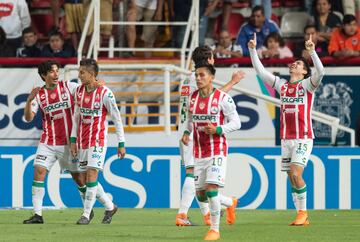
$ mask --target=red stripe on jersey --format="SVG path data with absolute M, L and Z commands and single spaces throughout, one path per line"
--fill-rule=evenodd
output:
M 76 90 L 77 102 L 80 109 L 80 114 L 78 134 L 79 139 L 79 146 L 84 149 L 95 146 L 100 146 L 102 147 L 106 145 L 107 127 L 106 119 L 107 111 L 103 103 L 103 99 L 107 91 L 104 87 L 99 87 L 91 93 L 85 92 L 85 86 L 82 86 Z
M 305 89 L 303 87 L 301 82 L 292 84 L 290 83 L 284 83 L 280 90 L 281 105 L 280 128 L 280 139 L 297 139 L 314 138 L 313 135 L 311 121 L 311 113 L 313 98 L 313 94 Z
M 64 145 L 68 144 L 71 130 L 72 126 L 72 122 L 71 118 L 73 113 L 74 99 L 70 92 L 66 82 L 60 81 L 54 89 L 49 90 L 44 87 L 42 87 L 37 95 L 37 100 L 42 114 L 42 118 L 43 132 L 40 139 L 40 142 L 49 145 Z
M 225 136 L 223 135 L 220 136 L 216 134 L 212 135 L 209 135 L 204 132 L 204 127 L 207 126 L 209 121 L 215 126 L 218 126 L 224 124 L 224 115 L 219 105 L 224 95 L 222 92 L 216 89 L 210 96 L 204 98 L 200 96 L 199 91 L 195 91 L 192 95 L 190 101 L 190 112 L 192 113 L 193 119 L 194 154 L 194 158 L 204 158 L 222 154 L 226 156 L 227 145 Z

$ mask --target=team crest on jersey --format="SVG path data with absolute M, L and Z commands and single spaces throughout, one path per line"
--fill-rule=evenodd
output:
M 95 110 L 96 109 L 100 109 L 100 103 L 99 102 L 95 102 L 94 105 Z
M 358 44 L 358 40 L 359 39 L 356 38 L 352 39 L 352 43 L 353 45 L 357 45 Z
M 90 101 L 90 98 L 89 97 L 85 97 L 84 101 L 87 105 Z
M 295 93 L 294 92 L 295 89 L 294 88 L 290 88 L 290 89 L 288 90 L 289 94 Z
M 57 95 L 56 93 L 51 93 L 50 96 L 51 99 L 56 99 Z
M 211 114 L 217 114 L 219 112 L 219 108 L 216 106 L 212 106 L 210 112 L 211 110 Z
M 200 102 L 199 107 L 200 109 L 204 109 L 206 105 L 204 102 Z

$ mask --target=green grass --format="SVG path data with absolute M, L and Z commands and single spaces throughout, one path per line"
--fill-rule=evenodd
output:
M 27 210 L 0 210 L 0 241 L 89 241 L 99 242 L 109 241 L 201 241 L 208 228 L 202 225 L 202 218 L 198 209 L 192 209 L 189 213 L 192 220 L 201 225 L 192 227 L 178 227 L 174 225 L 176 210 L 168 209 L 120 209 L 114 217 L 111 225 L 101 225 L 103 209 L 95 209 L 95 217 L 89 226 L 74 225 L 81 213 L 81 209 L 66 209 L 64 210 L 45 210 L 43 213 L 45 224 L 41 225 L 23 225 L 22 221 L 30 216 L 31 212 Z M 237 223 L 231 226 L 225 224 L 224 217 L 221 223 L 221 241 L 300 241 L 304 242 L 315 241 L 360 241 L 360 210 L 337 210 L 309 211 L 311 226 L 301 227 L 287 226 L 295 217 L 294 210 L 281 211 L 269 210 L 237 210 Z

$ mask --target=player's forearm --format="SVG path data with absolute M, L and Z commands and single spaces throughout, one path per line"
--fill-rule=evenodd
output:
M 323 64 L 322 63 L 315 50 L 313 50 L 309 53 L 314 64 L 315 69 L 315 73 L 311 76 L 313 77 L 311 80 L 314 85 L 317 86 L 319 85 L 325 73 Z
M 75 109 L 74 114 L 72 118 L 72 128 L 71 132 L 70 143 L 76 143 L 77 133 L 78 129 L 78 125 L 80 116 L 79 113 L 78 106 L 75 106 Z
M 220 134 L 227 134 L 234 131 L 239 130 L 241 127 L 241 122 L 239 117 L 237 113 L 238 112 L 234 112 L 227 116 L 228 122 L 225 124 L 217 127 L 216 133 L 220 135 Z M 221 127 L 221 133 L 220 132 L 218 127 Z
M 24 117 L 27 122 L 28 122 L 32 121 L 35 115 L 36 114 L 32 112 L 31 107 L 31 100 L 27 100 L 24 111 Z
M 250 57 L 251 57 L 252 64 L 256 72 L 264 82 L 268 83 L 271 86 L 273 86 L 275 81 L 275 76 L 271 73 L 266 70 L 260 60 L 257 53 L 256 49 L 253 49 L 249 48 Z

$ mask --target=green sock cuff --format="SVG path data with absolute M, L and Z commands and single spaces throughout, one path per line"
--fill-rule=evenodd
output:
M 81 187 L 78 186 L 78 190 L 83 193 L 87 192 L 86 191 L 86 186 L 85 185 Z
M 185 175 L 187 176 L 186 177 L 194 178 L 194 174 L 190 173 Z
M 216 190 L 212 190 L 210 191 L 206 191 L 206 195 L 209 199 L 210 198 L 214 197 L 218 195 L 218 191 Z
M 93 187 L 94 187 L 98 185 L 98 181 L 93 181 L 95 182 L 90 182 L 86 183 L 86 187 L 90 187 L 88 188 Z
M 207 201 L 207 197 L 206 196 L 202 196 L 198 195 L 197 198 L 199 202 L 206 202 Z
M 296 193 L 299 194 L 303 193 L 307 191 L 307 189 L 306 184 L 304 187 L 297 189 L 299 188 L 294 188 L 293 187 L 294 191 L 292 191 Z
M 45 185 L 43 181 L 42 182 L 40 181 L 36 181 L 34 180 L 32 184 L 32 186 L 39 187 L 45 187 Z

